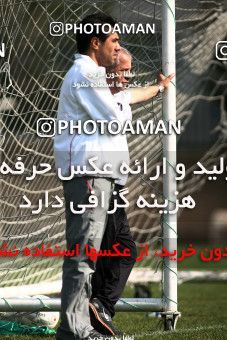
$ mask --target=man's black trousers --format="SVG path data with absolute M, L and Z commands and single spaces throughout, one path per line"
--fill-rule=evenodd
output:
M 92 277 L 92 297 L 97 297 L 108 311 L 112 317 L 115 315 L 114 306 L 120 297 L 123 291 L 128 278 L 135 262 L 137 254 L 136 247 L 131 235 L 126 213 L 124 208 L 117 208 L 116 212 L 108 215 L 108 219 L 104 235 L 101 246 L 101 249 L 112 249 L 112 245 L 118 243 L 120 244 L 118 249 L 122 251 L 126 248 L 130 249 L 131 257 L 125 257 L 121 256 L 117 257 L 99 257 L 96 264 L 96 270 Z M 112 195 L 109 210 L 112 210 L 114 206 L 114 200 L 115 198 L 120 205 L 124 203 L 119 195 Z M 115 191 L 119 192 L 123 187 L 116 184 L 115 187 Z

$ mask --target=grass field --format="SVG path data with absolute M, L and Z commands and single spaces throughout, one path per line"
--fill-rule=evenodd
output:
M 134 336 L 134 340 L 164 339 L 171 340 L 180 339 L 178 340 L 191 339 L 202 340 L 227 339 L 227 286 L 226 282 L 188 282 L 178 286 L 178 308 L 182 315 L 178 320 L 176 330 L 171 332 L 163 332 L 163 323 L 161 319 L 152 317 L 148 317 L 146 313 L 137 313 L 133 312 L 127 313 L 117 313 L 114 319 L 117 326 L 129 335 Z M 194 270 L 198 269 L 203 270 L 227 270 L 226 264 L 227 260 L 216 262 L 205 263 L 195 258 L 189 258 L 178 265 L 180 270 Z M 21 340 L 54 340 L 55 336 L 14 336 L 0 336 L 0 339 Z M 151 284 L 152 297 L 161 297 L 160 286 L 157 284 Z M 122 297 L 133 297 L 134 289 L 127 286 Z
M 116 324 L 129 335 L 134 335 L 134 340 L 151 339 L 166 339 L 171 340 L 180 339 L 204 339 L 209 340 L 218 339 L 227 339 L 227 294 L 226 283 L 185 283 L 179 286 L 179 310 L 183 315 L 178 321 L 176 331 L 170 332 L 163 332 L 162 327 L 162 323 L 159 318 L 147 317 L 145 313 L 117 313 L 115 320 Z M 54 336 L 0 336 L 0 339 L 25 340 L 41 340 L 54 339 Z M 157 284 L 152 285 L 153 296 L 156 297 L 160 296 L 159 289 Z M 126 287 L 124 297 L 130 297 L 133 293 L 133 289 Z

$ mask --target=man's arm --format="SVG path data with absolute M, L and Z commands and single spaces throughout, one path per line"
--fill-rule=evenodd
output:
M 128 91 L 129 91 L 131 95 L 131 99 L 130 104 L 134 104 L 146 101 L 157 95 L 159 91 L 161 85 L 164 89 L 168 88 L 169 85 L 174 76 L 174 74 L 172 74 L 167 77 L 166 77 L 162 74 L 159 75 L 159 80 L 157 85 L 147 86 L 149 87 L 133 88 L 129 88 Z

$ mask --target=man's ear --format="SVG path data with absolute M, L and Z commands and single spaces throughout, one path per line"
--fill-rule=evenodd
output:
M 100 41 L 97 37 L 93 37 L 91 40 L 90 46 L 92 49 L 97 50 L 98 49 L 100 45 Z

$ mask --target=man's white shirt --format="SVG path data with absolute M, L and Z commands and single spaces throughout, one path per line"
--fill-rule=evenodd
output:
M 60 93 L 57 120 L 75 121 L 100 120 L 117 120 L 121 122 L 131 118 L 131 110 L 129 104 L 130 100 L 128 100 L 130 95 L 127 91 L 122 91 L 114 96 L 111 93 L 106 82 L 106 72 L 105 68 L 99 66 L 87 55 L 76 54 L 74 63 L 65 76 Z M 123 162 L 129 163 L 129 155 L 126 135 L 122 135 L 100 134 L 98 130 L 93 134 L 87 134 L 83 133 L 79 134 L 75 133 L 71 135 L 68 129 L 64 129 L 60 134 L 56 134 L 54 138 L 54 152 L 56 168 L 61 168 L 61 172 L 63 176 L 70 176 L 71 167 L 82 166 L 88 166 L 88 159 L 97 156 L 98 158 L 96 165 L 102 170 L 104 163 L 111 163 L 113 172 L 111 175 L 96 175 L 103 177 L 110 177 L 116 180 L 120 180 L 124 185 L 127 179 L 119 173 L 120 164 Z M 77 87 L 75 86 L 86 83 L 89 87 Z M 101 87 L 96 87 L 97 81 L 104 85 Z
M 114 95 L 114 97 L 121 111 L 121 115 L 120 120 L 123 125 L 128 120 L 132 121 L 132 113 L 130 105 L 131 99 L 131 94 L 129 91 L 125 90 L 119 92 Z M 121 151 L 128 155 L 127 165 L 128 163 L 129 165 L 129 152 L 127 138 L 126 134 L 118 135 L 119 139 L 119 143 L 121 143 Z M 126 184 L 128 176 L 126 175 L 120 174 L 120 178 L 114 181 L 116 183 L 124 186 Z

